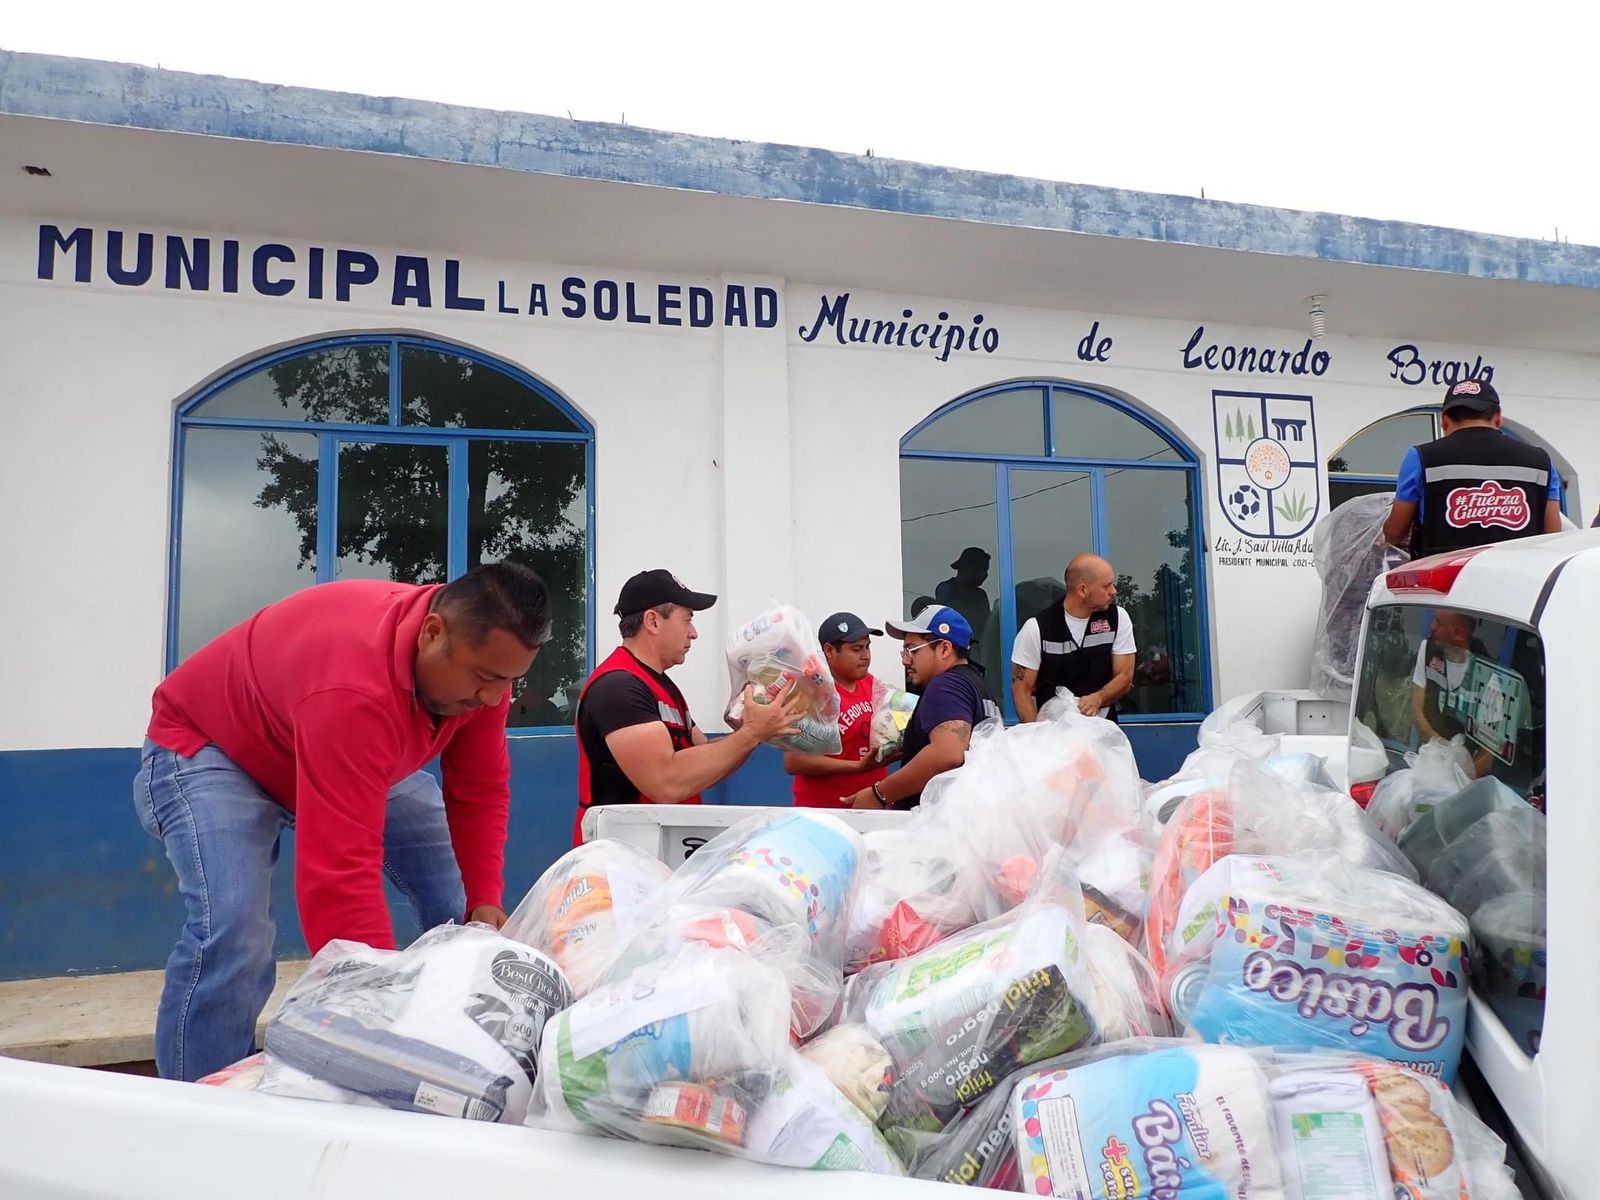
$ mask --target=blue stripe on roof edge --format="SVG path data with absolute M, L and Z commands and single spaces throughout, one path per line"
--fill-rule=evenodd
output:
M 1442 227 L 1033 179 L 787 145 L 703 137 L 614 124 L 270 84 L 91 60 L 0 50 L 0 113 L 266 142 L 388 154 L 570 177 L 1040 229 L 1578 288 L 1600 288 L 1600 247 L 1478 233 Z

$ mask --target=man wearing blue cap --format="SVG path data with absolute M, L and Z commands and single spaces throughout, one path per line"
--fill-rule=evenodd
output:
M 951 607 L 936 605 L 923 608 L 908 622 L 886 622 L 888 633 L 904 643 L 902 651 L 908 682 L 921 688 L 921 695 L 905 733 L 900 771 L 857 792 L 849 801 L 852 808 L 915 808 L 927 783 L 938 775 L 961 766 L 974 728 L 985 719 L 1000 715 L 989 697 L 981 668 L 968 661 L 973 632 L 965 617 Z

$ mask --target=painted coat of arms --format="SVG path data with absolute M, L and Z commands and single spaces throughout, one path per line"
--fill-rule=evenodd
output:
M 1223 513 L 1234 528 L 1252 538 L 1292 538 L 1306 532 L 1316 520 L 1320 509 L 1320 461 L 1317 449 L 1312 397 L 1306 396 L 1215 390 L 1213 396 L 1218 492 Z

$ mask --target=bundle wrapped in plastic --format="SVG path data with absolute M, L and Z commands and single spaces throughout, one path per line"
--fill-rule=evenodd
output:
M 539 950 L 560 965 L 576 995 L 585 995 L 654 913 L 649 900 L 672 873 L 658 859 L 624 843 L 603 839 L 585 843 L 566 853 L 545 872 L 516 908 L 501 933 Z
M 756 702 L 769 702 L 782 696 L 799 710 L 798 732 L 775 740 L 773 744 L 801 753 L 831 755 L 841 753 L 842 741 L 838 725 L 840 711 L 839 696 L 816 635 L 804 615 L 790 605 L 773 607 L 731 633 L 726 646 L 731 692 L 726 718 L 736 728 L 742 717 L 745 689 L 753 686 Z
M 1492 776 L 1484 776 L 1455 794 L 1437 802 L 1426 812 L 1418 815 L 1399 840 L 1399 847 L 1425 879 L 1430 875 L 1436 861 L 1453 842 L 1484 817 L 1496 812 L 1512 812 L 1532 808 L 1521 796 Z
M 1414 880 L 1418 873 L 1392 843 L 1382 835 L 1349 796 L 1325 788 L 1294 784 L 1253 761 L 1236 760 L 1223 787 L 1209 786 L 1186 797 L 1166 823 L 1156 855 L 1145 928 L 1145 952 L 1158 972 L 1166 974 L 1168 942 L 1178 924 L 1178 912 L 1188 888 L 1217 862 L 1231 854 L 1299 855 L 1331 852 L 1350 861 Z
M 894 1083 L 879 1125 L 886 1130 L 936 1131 L 991 1090 L 1008 1071 L 1090 1041 L 1098 1035 L 1089 999 L 1094 993 L 1084 947 L 1085 921 L 1077 881 L 1058 851 L 1048 862 L 1038 889 L 1013 913 L 962 932 L 911 958 L 879 964 L 851 978 L 845 996 L 844 1021 L 863 1024 L 888 1052 L 894 1063 Z
M 1233 855 L 1219 861 L 1187 891 L 1168 950 L 1170 966 L 1164 978 L 1173 1017 L 1183 1027 L 1210 1042 L 1349 1050 L 1399 1063 L 1453 1081 L 1464 1038 L 1468 999 L 1466 919 L 1422 886 L 1390 874 L 1359 867 L 1335 855 L 1297 858 Z
M 869 747 L 876 761 L 883 762 L 899 752 L 903 746 L 904 736 L 917 702 L 917 696 L 873 677 L 873 716 L 869 729 Z
M 1407 554 L 1385 543 L 1381 529 L 1393 503 L 1393 492 L 1354 497 L 1340 505 L 1319 522 L 1313 532 L 1313 558 L 1322 583 L 1322 597 L 1312 655 L 1310 689 L 1322 696 L 1346 701 L 1351 697 L 1366 601 L 1375 578 L 1409 560 Z
M 976 732 L 963 766 L 930 782 L 918 812 L 898 830 L 868 836 L 868 863 L 851 928 L 847 964 L 852 971 L 924 949 L 950 933 L 1010 911 L 1029 893 L 1050 850 L 1068 844 L 1096 845 L 1107 836 L 1137 826 L 1140 786 L 1130 746 L 1117 725 L 1071 712 L 1057 719 L 1003 729 L 996 725 Z
M 1397 842 L 1417 818 L 1466 787 L 1475 777 L 1471 755 L 1465 748 L 1463 739 L 1459 735 L 1450 742 L 1434 738 L 1418 749 L 1407 768 L 1389 774 L 1379 782 L 1367 806 L 1367 811 L 1379 829 Z
M 740 945 L 781 969 L 790 983 L 794 1004 L 794 1031 L 799 1038 L 809 1037 L 835 1009 L 842 986 L 846 938 L 864 851 L 862 836 L 832 814 L 808 808 L 754 815 L 724 830 L 690 857 L 651 898 L 656 919 L 628 947 L 604 979 L 611 983 L 686 938 Z
M 1470 919 L 1475 945 L 1472 967 L 1479 991 L 1521 1047 L 1530 1056 L 1539 1053 L 1546 995 L 1547 947 L 1546 898 L 1542 891 L 1505 893 L 1480 905 Z
M 1019 1190 L 1035 1195 L 1111 1200 L 1139 1194 L 1196 1200 L 1223 1196 L 1254 1200 L 1513 1200 L 1519 1193 L 1504 1160 L 1504 1146 L 1437 1081 L 1391 1064 L 1353 1054 L 1313 1053 L 1154 1041 L 1124 1041 L 1073 1055 L 1062 1065 L 1023 1074 L 1010 1089 L 1010 1134 Z
M 320 1099 L 370 1102 L 393 1108 L 495 1122 L 521 1122 L 532 1095 L 538 1048 L 548 1022 L 571 1002 L 571 991 L 559 967 L 546 956 L 483 925 L 439 926 L 401 952 L 374 950 L 356 943 L 334 942 L 321 950 L 266 1027 L 267 1063 L 257 1090 Z
M 786 979 L 772 964 L 735 946 L 683 940 L 672 952 L 650 956 L 617 982 L 601 985 L 553 1020 L 541 1047 L 538 1096 L 528 1123 L 660 1144 L 694 1147 L 781 1165 L 900 1173 L 901 1168 L 868 1119 L 835 1088 L 821 1070 L 795 1053 L 789 1038 L 790 1000 Z
M 1547 845 L 1545 814 L 1527 805 L 1491 813 L 1473 823 L 1432 859 L 1425 879 L 1430 888 L 1470 920 L 1484 903 L 1503 895 L 1518 893 L 1541 893 L 1545 890 Z

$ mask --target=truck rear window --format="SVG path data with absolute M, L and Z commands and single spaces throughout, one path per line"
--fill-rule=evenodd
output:
M 1474 933 L 1473 985 L 1528 1055 L 1538 1050 L 1545 995 L 1545 675 L 1542 643 L 1535 632 L 1479 614 L 1441 607 L 1389 604 L 1370 611 L 1353 709 L 1356 739 L 1370 749 L 1381 743 L 1387 767 L 1367 810 L 1415 864 L 1424 883 L 1468 917 Z

